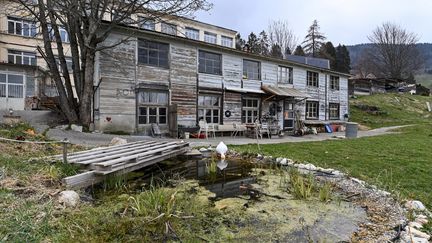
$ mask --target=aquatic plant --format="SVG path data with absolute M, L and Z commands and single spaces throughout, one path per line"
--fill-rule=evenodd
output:
M 289 170 L 289 185 L 291 190 L 290 190 L 293 195 L 296 199 L 308 199 L 312 196 L 312 192 L 314 188 L 315 182 L 312 174 L 305 176 L 301 175 L 299 171 L 293 168 Z
M 320 187 L 319 192 L 319 200 L 323 202 L 327 202 L 331 200 L 332 187 L 331 183 L 327 182 L 322 186 Z

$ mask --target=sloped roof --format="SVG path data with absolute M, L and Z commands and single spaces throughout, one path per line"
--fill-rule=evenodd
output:
M 261 88 L 267 93 L 268 93 L 279 96 L 287 97 L 306 98 L 310 98 L 310 95 L 307 94 L 302 92 L 299 90 L 293 88 L 281 87 L 271 86 L 265 85 Z

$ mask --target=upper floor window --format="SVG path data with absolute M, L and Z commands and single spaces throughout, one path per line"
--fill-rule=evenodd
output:
M 204 41 L 210 43 L 216 44 L 217 42 L 217 35 L 213 33 L 209 32 L 204 32 Z
M 244 58 L 243 63 L 243 76 L 245 79 L 254 80 L 259 80 L 261 79 L 260 70 L 260 62 L 249 60 L 245 60 Z
M 60 35 L 61 41 L 65 43 L 70 43 L 69 34 L 64 27 L 60 26 L 58 26 L 59 33 Z M 48 32 L 49 30 L 50 37 L 52 41 L 55 41 L 55 35 L 54 31 L 51 26 L 50 24 L 48 27 Z
M 139 17 L 139 27 L 143 29 L 155 31 L 155 20 L 153 19 L 141 17 Z
M 13 50 L 8 50 L 8 61 L 9 63 L 25 65 L 32 65 L 36 66 L 36 53 L 30 52 L 17 51 Z
M 229 47 L 233 47 L 233 38 L 225 36 L 222 36 L 221 39 L 221 45 L 224 46 Z
M 317 72 L 307 71 L 307 86 L 318 87 L 318 83 L 319 75 Z
M 188 38 L 196 40 L 199 40 L 199 30 L 193 28 L 187 27 L 185 29 L 185 36 Z
M 199 71 L 200 73 L 204 73 L 220 75 L 222 74 L 222 58 L 221 54 L 213 53 L 199 50 Z
M 291 84 L 293 83 L 293 68 L 291 67 L 287 67 L 279 66 L 278 69 L 278 83 L 282 83 Z
M 177 35 L 177 26 L 173 24 L 165 23 L 167 22 L 162 22 L 161 25 L 161 32 L 172 35 Z
M 8 33 L 11 34 L 21 35 L 24 36 L 35 37 L 37 33 L 37 28 L 35 23 L 34 22 L 18 19 L 19 18 L 8 17 Z
M 330 89 L 335 90 L 339 90 L 339 80 L 340 80 L 339 76 L 336 76 L 330 75 Z
M 151 65 L 153 66 L 164 67 L 169 68 L 168 61 L 169 45 L 164 43 L 157 42 L 140 39 L 139 38 L 138 45 L 138 63 Z

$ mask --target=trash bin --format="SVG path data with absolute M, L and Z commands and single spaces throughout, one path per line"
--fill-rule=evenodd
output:
M 190 135 L 190 133 L 188 132 L 184 132 L 184 137 L 185 139 L 189 139 Z
M 346 124 L 345 137 L 348 138 L 357 138 L 358 128 L 358 123 L 351 122 L 347 122 Z

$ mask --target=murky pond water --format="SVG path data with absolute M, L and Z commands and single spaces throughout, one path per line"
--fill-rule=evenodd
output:
M 258 168 L 256 164 L 240 159 L 232 159 L 222 162 L 214 158 L 208 158 L 203 160 L 178 162 L 165 162 L 142 171 L 147 179 L 151 177 L 159 177 L 166 178 L 178 176 L 185 178 L 198 180 L 199 184 L 214 194 L 212 200 L 216 208 L 220 210 L 229 218 L 235 219 L 236 224 L 233 230 L 225 232 L 236 241 L 245 241 L 250 240 L 254 241 L 297 242 L 329 242 L 350 241 L 352 233 L 357 230 L 359 223 L 365 222 L 367 217 L 364 209 L 339 199 L 340 195 L 334 195 L 330 202 L 324 203 L 315 198 L 304 200 L 298 200 L 293 197 L 282 182 L 284 178 L 275 170 Z M 263 194 L 256 198 L 249 193 L 245 194 L 245 189 L 248 185 Z

